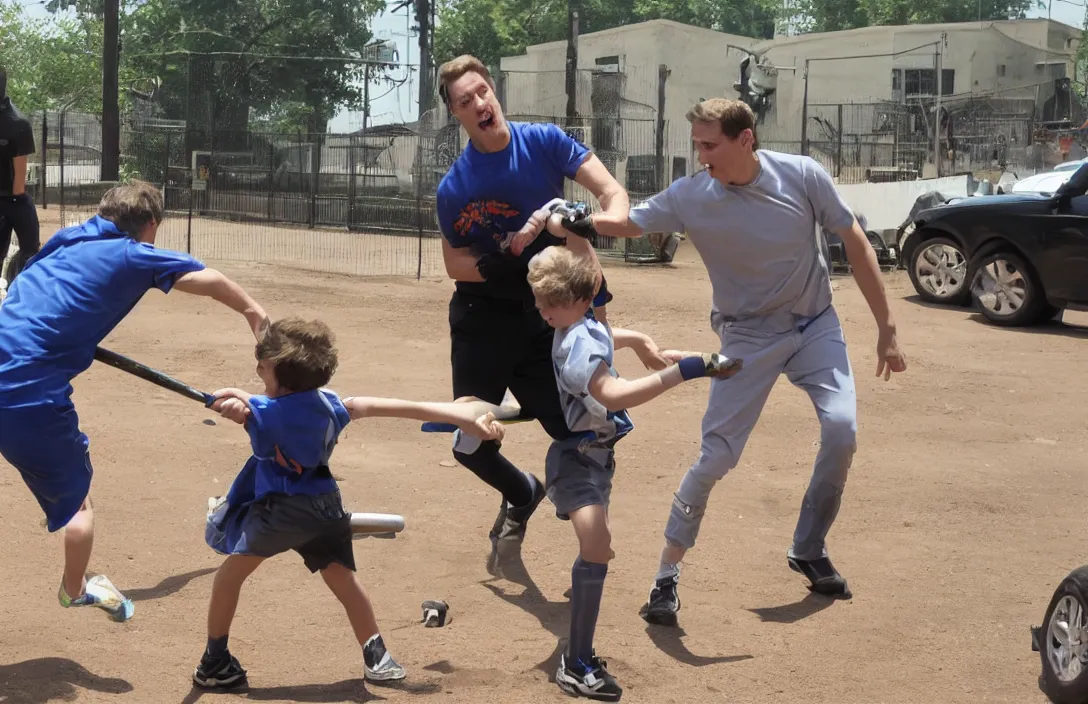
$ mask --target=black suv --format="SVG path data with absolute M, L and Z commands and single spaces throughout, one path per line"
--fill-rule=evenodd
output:
M 969 197 L 920 211 L 914 219 L 914 228 L 903 245 L 903 258 L 916 291 L 925 300 L 963 305 L 972 301 L 981 314 L 996 325 L 1026 326 L 1054 318 L 1062 309 L 1088 310 L 1088 164 L 1079 168 L 1055 194 L 1018 194 Z

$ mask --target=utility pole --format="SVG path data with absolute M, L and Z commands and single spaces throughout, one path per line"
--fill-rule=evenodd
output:
M 935 49 L 935 60 L 936 104 L 934 127 L 934 163 L 936 171 L 936 178 L 941 176 L 941 117 L 943 86 L 943 49 L 947 44 L 947 33 L 942 32 L 940 40 Z
M 105 0 L 104 7 L 103 59 L 102 80 L 102 147 L 100 171 L 100 180 L 105 181 L 117 181 L 119 176 L 119 148 L 120 128 L 118 83 L 119 43 L 119 0 Z
M 579 15 L 576 5 L 576 0 L 568 0 L 568 36 L 566 60 L 566 93 L 567 97 L 566 114 L 569 127 L 574 126 L 574 121 L 577 116 L 576 106 L 578 53 Z
M 432 101 L 434 89 L 432 84 L 433 76 L 431 45 L 432 27 L 432 5 L 431 0 L 415 0 L 416 19 L 419 30 L 420 70 L 419 95 L 419 114 L 421 118 L 428 109 Z
M 809 59 L 806 58 L 804 63 L 803 78 L 804 83 L 801 122 L 801 154 L 808 156 L 808 124 L 807 126 L 808 116 L 809 72 Z
M 368 129 L 370 116 L 370 91 L 371 65 L 369 61 L 364 65 L 364 100 L 363 129 L 364 135 Z

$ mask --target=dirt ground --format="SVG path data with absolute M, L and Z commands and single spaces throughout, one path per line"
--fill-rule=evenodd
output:
M 1041 702 L 1028 627 L 1039 622 L 1058 580 L 1086 560 L 1075 537 L 1083 534 L 1088 421 L 1085 329 L 1058 326 L 1028 331 L 1003 330 L 980 322 L 969 311 L 927 307 L 916 301 L 904 272 L 886 276 L 910 368 L 887 383 L 874 377 L 875 332 L 864 300 L 850 279 L 836 279 L 837 304 L 846 327 L 859 395 L 859 448 L 829 550 L 856 595 L 847 603 L 812 597 L 784 559 L 816 449 L 818 429 L 809 400 L 783 378 L 775 389 L 738 467 L 718 487 L 682 577 L 681 629 L 649 627 L 636 615 L 651 586 L 672 491 L 696 455 L 708 385 L 694 381 L 633 412 L 637 430 L 620 445 L 612 511 L 614 549 L 596 643 L 632 702 L 798 702 L 831 704 Z M 449 436 L 423 435 L 414 421 L 380 420 L 349 425 L 333 458 L 346 501 L 353 510 L 402 513 L 408 527 L 395 541 L 358 540 L 355 554 L 390 648 L 410 673 L 399 687 L 363 685 L 361 654 L 338 603 L 293 555 L 271 560 L 246 584 L 230 644 L 249 672 L 251 688 L 236 694 L 200 694 L 188 679 L 204 647 L 206 604 L 218 558 L 202 541 L 206 498 L 223 493 L 249 453 L 245 435 L 192 402 L 97 364 L 75 382 L 75 397 L 96 469 L 97 542 L 91 570 L 105 573 L 136 602 L 136 618 L 120 626 L 96 610 L 65 611 L 57 605 L 62 540 L 40 528 L 41 513 L 13 468 L 0 465 L 0 561 L 8 584 L 0 608 L 0 703 L 262 701 L 339 702 L 567 702 L 550 680 L 567 622 L 569 573 L 577 548 L 571 528 L 545 502 L 531 524 L 520 556 L 505 563 L 502 579 L 488 574 L 488 532 L 500 499 L 464 469 L 450 465 Z M 275 315 L 323 317 L 339 334 L 340 369 L 330 386 L 341 393 L 443 400 L 451 395 L 446 314 L 451 284 L 443 279 L 362 279 L 245 263 L 212 262 L 242 283 Z M 151 292 L 104 343 L 204 389 L 236 384 L 258 391 L 248 330 L 240 318 L 206 300 Z M 684 244 L 673 267 L 609 266 L 612 323 L 650 333 L 662 346 L 713 349 L 715 338 L 708 328 L 709 282 L 691 247 Z M 518 425 L 507 435 L 507 456 L 542 477 L 547 438 L 538 426 Z M 425 629 L 419 603 L 433 597 L 450 602 L 452 622 L 443 629 Z M 632 353 L 619 352 L 618 370 L 631 377 L 645 372 Z

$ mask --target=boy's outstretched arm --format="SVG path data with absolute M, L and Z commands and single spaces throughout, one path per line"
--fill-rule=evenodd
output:
M 174 288 L 189 294 L 209 297 L 243 315 L 249 324 L 256 339 L 260 341 L 269 323 L 269 319 L 263 308 L 239 285 L 217 270 L 208 268 L 191 272 L 178 276 L 174 283 Z
M 724 378 L 736 373 L 736 368 L 723 363 L 725 359 L 717 355 L 708 354 L 688 353 L 675 364 L 653 374 L 634 380 L 612 377 L 606 364 L 602 361 L 588 384 L 589 394 L 609 411 L 620 411 L 644 404 L 685 381 L 706 376 Z
M 427 422 L 449 423 L 458 426 L 463 432 L 482 440 L 501 440 L 504 436 L 504 427 L 490 412 L 480 415 L 470 407 L 456 402 L 416 402 L 398 399 L 374 397 L 352 397 L 343 400 L 352 420 L 368 417 L 390 417 L 412 419 Z
M 664 369 L 672 362 L 665 357 L 651 338 L 643 333 L 631 330 L 619 328 L 611 328 L 614 349 L 630 348 L 634 351 L 647 369 L 656 371 Z

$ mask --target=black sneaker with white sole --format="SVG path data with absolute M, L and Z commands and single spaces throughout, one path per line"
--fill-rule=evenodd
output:
M 814 560 L 804 560 L 793 557 L 788 557 L 788 564 L 793 571 L 800 573 L 810 580 L 809 588 L 812 592 L 833 598 L 842 599 L 849 599 L 853 597 L 846 581 L 832 564 L 829 558 L 825 557 Z
M 231 688 L 243 685 L 247 680 L 247 672 L 241 666 L 238 660 L 228 652 L 214 660 L 204 657 L 194 672 L 193 681 L 197 686 L 208 689 L 223 688 Z
M 555 679 L 557 685 L 566 693 L 578 697 L 584 697 L 599 701 L 619 701 L 623 691 L 614 677 L 607 670 L 607 663 L 595 656 L 591 657 L 590 662 L 567 663 L 567 657 L 564 653 L 560 659 Z
M 374 682 L 402 680 L 406 678 L 406 670 L 392 659 L 387 650 L 381 635 L 377 634 L 369 639 L 363 649 L 365 674 L 365 679 Z
M 522 540 L 525 534 L 528 521 L 546 495 L 545 486 L 533 475 L 529 473 L 528 477 L 532 488 L 532 499 L 527 505 L 520 507 L 514 507 L 504 500 L 489 536 L 493 543 L 508 540 Z
M 648 623 L 667 626 L 676 626 L 678 622 L 677 613 L 680 609 L 680 601 L 678 595 L 678 574 L 656 580 L 655 585 L 651 590 L 648 601 L 640 610 L 639 615 Z

